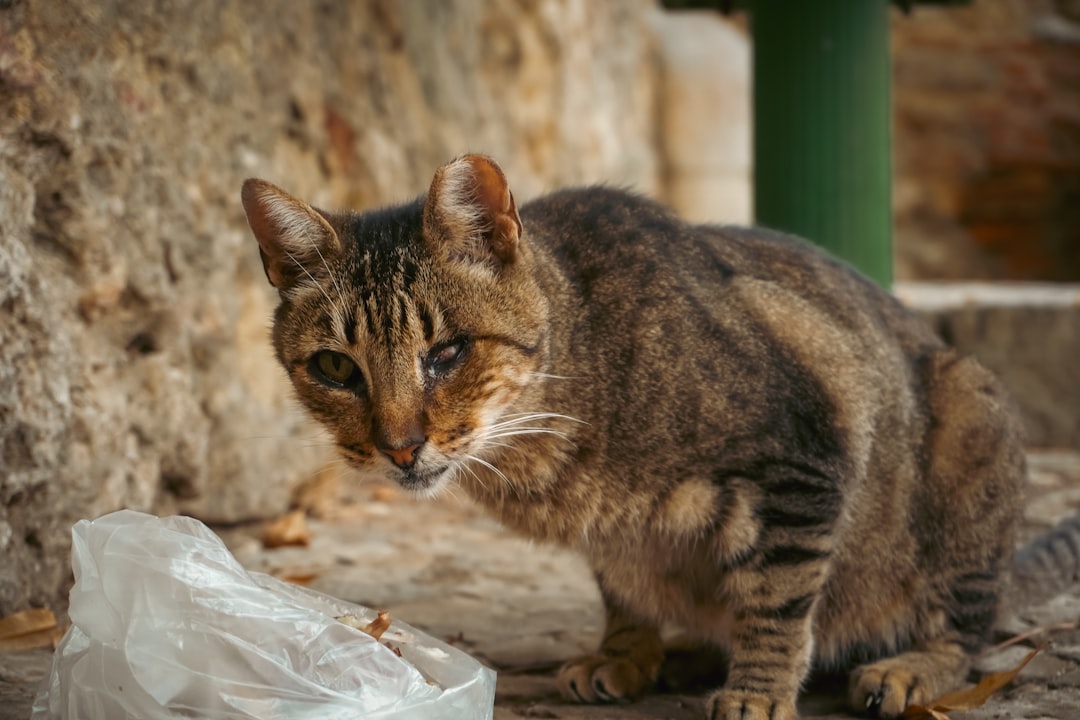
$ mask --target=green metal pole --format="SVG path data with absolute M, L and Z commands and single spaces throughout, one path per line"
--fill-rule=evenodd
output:
M 753 35 L 754 109 L 755 215 L 758 223 L 798 234 L 817 243 L 888 288 L 892 282 L 890 154 L 891 119 L 889 53 L 889 3 L 885 0 L 753 0 L 750 5 Z

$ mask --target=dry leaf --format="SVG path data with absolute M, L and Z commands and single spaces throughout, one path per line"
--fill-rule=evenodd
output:
M 49 610 L 42 608 L 36 608 L 14 613 L 0 620 L 0 639 L 5 639 L 24 634 L 51 628 L 56 625 L 55 615 Z
M 388 611 L 379 610 L 375 619 L 364 625 L 360 625 L 360 620 L 353 615 L 349 614 L 336 618 L 340 622 L 363 632 L 369 635 L 378 641 L 390 626 L 392 622 Z
M 262 541 L 265 548 L 274 548 L 286 546 L 308 546 L 312 536 L 306 524 L 306 516 L 304 510 L 295 510 L 268 524 L 264 529 Z
M 919 708 L 920 713 L 925 713 L 925 715 L 922 714 L 915 716 L 921 718 L 928 718 L 931 720 L 950 720 L 950 718 L 944 713 L 931 708 L 922 708 L 919 706 L 914 706 Z M 905 714 L 901 717 L 908 717 L 905 710 Z
M 304 586 L 308 586 L 312 582 L 319 577 L 319 573 L 313 572 L 307 573 L 291 573 L 280 575 L 279 579 L 292 584 Z
M 54 614 L 48 609 L 38 608 L 15 613 L 0 620 L 0 651 L 13 651 L 52 646 L 55 634 L 58 629 Z
M 996 645 L 985 650 L 980 654 L 985 656 L 1019 643 L 1024 642 L 1034 637 L 1055 632 L 1080 629 L 1080 619 L 1076 620 L 1052 625 L 1037 627 L 1027 632 L 1016 635 Z
M 1012 670 L 988 674 L 975 686 L 943 695 L 931 703 L 929 707 L 917 705 L 907 707 L 901 717 L 910 720 L 949 720 L 947 713 L 953 711 L 963 711 L 980 707 L 995 693 L 1013 680 L 1020 672 L 1047 645 L 1043 645 L 1033 650 Z
M 379 610 L 377 614 L 376 618 L 365 626 L 359 629 L 370 635 L 378 641 L 381 637 L 391 625 L 391 619 L 388 611 Z

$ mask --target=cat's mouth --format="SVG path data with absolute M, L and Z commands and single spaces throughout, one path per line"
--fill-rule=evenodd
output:
M 402 469 L 389 463 L 373 462 L 371 454 L 362 455 L 346 445 L 340 445 L 341 455 L 348 464 L 366 476 L 397 482 L 404 490 L 425 497 L 433 497 L 454 474 L 452 463 L 426 462 L 421 461 L 410 467 Z
M 449 478 L 452 473 L 449 464 L 439 467 L 413 467 L 400 471 L 396 479 L 400 486 L 408 492 L 431 497 L 436 494 Z

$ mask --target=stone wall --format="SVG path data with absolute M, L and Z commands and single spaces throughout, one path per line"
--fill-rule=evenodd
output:
M 964 353 L 975 356 L 1002 380 L 1022 421 L 1028 447 L 1080 450 L 1080 385 L 1077 359 L 1080 355 L 1080 283 L 900 282 L 894 288 L 895 294 L 930 323 L 944 340 Z
M 951 279 L 1080 280 L 1080 4 L 1075 0 L 994 0 L 957 6 L 918 5 L 908 17 L 896 12 L 893 21 L 895 148 L 896 269 L 898 278 Z
M 659 178 L 653 144 L 653 48 L 647 26 L 651 3 L 641 0 L 588 3 L 563 0 L 314 3 L 289 0 L 221 3 L 211 0 L 10 0 L 0 3 L 0 614 L 32 604 L 56 605 L 68 579 L 67 532 L 72 521 L 123 507 L 233 521 L 276 513 L 286 505 L 290 488 L 321 464 L 326 443 L 301 419 L 268 349 L 266 327 L 274 302 L 238 204 L 239 183 L 247 176 L 265 177 L 322 206 L 367 207 L 420 194 L 438 165 L 462 151 L 488 151 L 503 163 L 520 199 L 568 183 L 607 180 L 654 192 Z

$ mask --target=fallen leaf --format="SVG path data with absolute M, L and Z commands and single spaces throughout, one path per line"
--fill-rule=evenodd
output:
M 947 715 L 930 707 L 918 705 L 909 705 L 900 716 L 902 720 L 906 719 L 921 720 L 951 720 Z
M 308 573 L 290 573 L 279 576 L 279 579 L 292 584 L 306 586 L 319 577 L 319 573 L 313 572 Z
M 52 631 L 38 631 L 40 632 L 30 633 L 11 638 L 0 640 L 0 652 L 11 652 L 46 647 L 55 647 L 56 642 Z
M 391 619 L 388 611 L 380 610 L 377 614 L 376 618 L 365 626 L 359 629 L 370 635 L 378 641 L 381 637 L 391 625 Z
M 302 510 L 295 510 L 268 524 L 264 529 L 262 541 L 265 548 L 276 548 L 286 546 L 309 546 L 312 535 L 306 524 L 306 513 Z
M 1076 620 L 1052 625 L 1037 627 L 1027 632 L 1016 635 L 998 644 L 983 651 L 981 655 L 985 656 L 1011 646 L 1028 640 L 1039 635 L 1062 631 L 1080 629 L 1080 619 Z
M 50 628 L 56 626 L 56 620 L 52 611 L 44 608 L 36 608 L 20 611 L 0 619 L 0 639 L 5 639 L 19 635 Z
M 1013 680 L 1028 663 L 1040 652 L 1046 648 L 1045 644 L 1033 650 L 1013 669 L 989 674 L 973 687 L 944 694 L 927 706 L 913 705 L 906 708 L 901 717 L 910 720 L 949 720 L 947 712 L 970 710 L 981 706 L 995 693 Z
M 378 641 L 390 626 L 392 622 L 388 611 L 380 610 L 377 614 L 376 618 L 367 624 L 361 625 L 361 621 L 352 614 L 345 615 L 335 618 L 340 622 L 368 634 Z
M 37 608 L 18 612 L 0 619 L 0 651 L 11 651 L 52 646 L 55 634 L 58 629 L 54 614 L 49 609 Z

